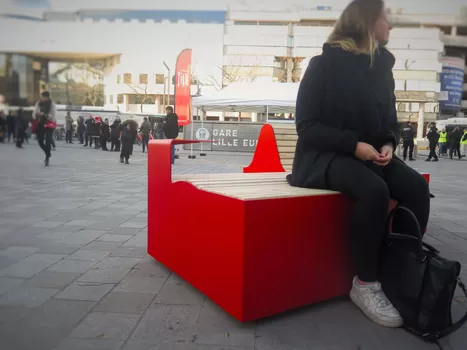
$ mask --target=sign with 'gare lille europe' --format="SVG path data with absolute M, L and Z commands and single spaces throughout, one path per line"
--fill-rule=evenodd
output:
M 208 151 L 252 152 L 254 152 L 256 147 L 258 138 L 262 125 L 263 124 L 241 123 L 232 123 L 207 121 L 202 124 L 198 121 L 184 127 L 184 139 L 191 139 L 191 127 L 194 126 L 193 133 L 193 139 L 197 140 L 212 141 L 209 143 L 203 143 L 202 149 Z M 194 143 L 193 148 L 195 150 L 200 150 L 202 145 Z M 185 149 L 190 149 L 190 145 L 184 145 Z

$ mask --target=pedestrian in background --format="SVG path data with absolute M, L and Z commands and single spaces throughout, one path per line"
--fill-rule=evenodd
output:
M 16 147 L 19 148 L 23 148 L 23 143 L 26 137 L 26 132 L 29 126 L 29 121 L 25 115 L 24 110 L 20 107 L 18 110 L 16 118 Z
M 55 105 L 51 100 L 49 92 L 45 91 L 41 94 L 41 99 L 36 105 L 34 113 L 37 123 L 36 133 L 39 145 L 44 152 L 46 157 L 44 162 L 45 166 L 49 166 L 49 160 L 51 156 L 51 148 L 53 140 L 53 133 L 56 126 L 56 109 Z
M 149 139 L 150 139 L 151 125 L 149 122 L 147 117 L 144 117 L 144 120 L 140 127 L 140 129 L 142 140 L 142 152 L 145 153 L 145 151 L 148 147 Z
M 465 130 L 464 128 L 464 133 L 460 142 L 461 148 L 461 153 L 462 157 L 466 157 L 467 155 L 467 127 Z
M 447 133 L 445 129 L 446 128 L 443 128 L 440 133 L 439 142 L 439 155 L 447 155 Z
M 120 134 L 121 130 L 120 125 L 121 127 L 121 121 L 119 116 L 117 115 L 115 119 L 110 127 L 111 131 L 111 151 L 120 152 Z
M 103 151 L 108 151 L 107 144 L 108 140 L 110 136 L 110 131 L 109 120 L 106 118 L 102 124 L 101 129 L 101 136 L 100 141 L 101 147 Z
M 84 117 L 79 115 L 77 129 L 77 133 L 79 138 L 79 142 L 80 144 L 84 144 L 84 135 L 86 127 L 85 126 L 84 121 Z
M 175 139 L 177 138 L 179 133 L 178 118 L 177 114 L 174 111 L 172 106 L 168 106 L 166 109 L 167 114 L 164 121 L 163 126 L 162 126 L 165 138 L 170 139 Z M 172 164 L 174 164 L 175 160 L 175 147 L 176 146 L 172 145 Z
M 409 149 L 409 160 L 412 161 L 416 161 L 413 157 L 415 132 L 411 122 L 408 122 L 407 124 L 402 130 L 401 134 L 403 142 L 403 158 L 405 162 L 407 158 L 407 152 Z
M 15 136 L 16 122 L 16 121 L 15 117 L 12 112 L 11 110 L 10 110 L 7 116 L 7 120 L 8 136 L 8 142 L 10 142 L 12 138 L 13 140 L 14 143 L 16 138 Z
M 66 143 L 72 144 L 73 134 L 73 118 L 71 117 L 71 113 L 68 111 L 65 118 L 65 123 L 66 139 Z
M 459 126 L 456 126 L 450 136 L 450 151 L 449 153 L 450 159 L 453 159 L 453 154 L 454 152 L 457 154 L 459 161 L 462 157 L 460 147 L 461 140 L 463 136 L 463 134 Z
M 87 147 L 89 144 L 89 147 L 93 147 L 92 146 L 93 137 L 92 139 L 93 134 L 94 120 L 92 116 L 93 115 L 89 115 L 87 120 L 85 122 L 85 128 L 86 126 L 85 133 L 85 143 L 84 147 Z
M 436 149 L 438 142 L 440 136 L 436 127 L 434 124 L 430 124 L 430 129 L 428 133 L 427 134 L 427 138 L 429 142 L 429 155 L 426 161 L 431 161 L 432 157 L 434 162 L 435 162 L 439 161 L 438 157 L 436 153 Z

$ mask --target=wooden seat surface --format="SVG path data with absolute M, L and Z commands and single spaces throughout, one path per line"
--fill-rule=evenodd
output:
M 223 174 L 193 174 L 177 175 L 173 177 L 173 181 L 186 181 L 198 188 L 206 191 L 242 200 L 262 200 L 278 198 L 285 198 L 302 197 L 335 194 L 339 192 L 293 187 L 286 182 L 286 173 L 237 173 L 233 174 L 225 173 Z

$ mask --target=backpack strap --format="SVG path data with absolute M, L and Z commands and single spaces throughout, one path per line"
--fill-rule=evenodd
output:
M 422 337 L 430 341 L 436 341 L 456 331 L 464 325 L 467 321 L 467 311 L 464 316 L 459 320 L 458 321 L 442 330 L 436 332 L 424 334 Z M 458 284 L 461 289 L 466 297 L 467 297 L 467 290 L 465 284 L 459 279 L 461 278 L 457 278 Z

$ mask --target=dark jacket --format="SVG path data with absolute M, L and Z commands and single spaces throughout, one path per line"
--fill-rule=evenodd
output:
M 432 145 L 436 145 L 438 142 L 440 136 L 436 127 L 431 127 L 427 134 L 427 138 L 431 146 Z
M 119 120 L 114 120 L 114 121 L 110 127 L 111 131 L 111 137 L 114 138 L 118 139 L 120 137 L 120 133 L 121 129 L 120 130 L 121 121 Z
M 95 119 L 93 126 L 92 135 L 95 136 L 100 136 L 101 134 L 101 123 L 96 121 Z
M 80 120 L 78 121 L 77 132 L 79 134 L 83 134 L 85 131 L 85 126 L 84 121 Z
M 85 122 L 86 128 L 86 132 L 90 135 L 92 135 L 93 130 L 94 120 L 93 118 L 88 118 Z
M 109 124 L 104 122 L 101 126 L 101 135 L 104 140 L 107 140 L 110 136 L 110 128 Z
M 167 115 L 166 120 L 163 125 L 163 130 L 167 139 L 174 139 L 178 137 L 179 131 L 178 122 L 178 118 L 177 114 L 173 113 L 171 113 Z
M 455 146 L 459 145 L 463 135 L 463 132 L 460 130 L 455 130 L 450 133 L 449 141 L 451 146 Z
M 301 82 L 297 98 L 296 113 L 296 125 L 298 138 L 292 172 L 288 179 L 289 183 L 294 186 L 326 189 L 326 171 L 337 154 L 353 157 L 358 142 L 366 142 L 378 149 L 389 142 L 395 147 L 400 137 L 395 106 L 394 85 L 392 70 L 396 58 L 385 48 L 381 48 L 374 58 L 372 67 L 369 55 L 357 55 L 326 44 L 323 47 L 323 54 L 312 59 Z
M 404 126 L 401 131 L 401 136 L 404 142 L 405 141 L 409 141 L 413 142 L 415 136 L 415 132 L 413 127 L 408 125 Z
M 150 125 L 149 121 L 143 121 L 143 122 L 140 127 L 140 129 L 142 136 L 149 136 L 151 131 L 151 123 Z

